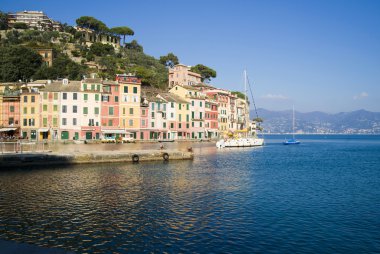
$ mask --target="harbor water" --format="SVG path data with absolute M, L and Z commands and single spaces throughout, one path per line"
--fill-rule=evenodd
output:
M 25 168 L 0 171 L 0 239 L 56 248 L 78 253 L 135 253 L 139 252 L 160 253 L 380 253 L 380 136 L 348 135 L 297 136 L 302 143 L 295 146 L 282 146 L 283 136 L 266 136 L 266 146 L 255 148 L 241 148 L 217 149 L 212 142 L 187 143 L 183 142 L 166 143 L 167 148 L 186 149 L 191 145 L 195 155 L 194 161 L 181 161 L 87 165 L 64 167 Z M 151 148 L 160 145 L 156 144 L 135 144 L 69 145 L 57 147 L 58 151 L 92 149 L 114 150 Z

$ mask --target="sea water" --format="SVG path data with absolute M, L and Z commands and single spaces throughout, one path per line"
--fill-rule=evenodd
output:
M 138 252 L 199 253 L 380 253 L 380 136 L 317 135 L 296 137 L 303 143 L 293 146 L 282 146 L 283 136 L 266 136 L 266 145 L 258 148 L 233 148 L 218 150 L 213 143 L 173 143 L 165 146 L 184 149 L 191 144 L 195 153 L 195 161 L 178 161 L 131 164 L 106 164 L 66 167 L 18 169 L 0 171 L 0 238 L 43 246 L 59 248 L 79 253 L 134 253 Z M 105 149 L 133 149 L 140 146 L 108 144 Z

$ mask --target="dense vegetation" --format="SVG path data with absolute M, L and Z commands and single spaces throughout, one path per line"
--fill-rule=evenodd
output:
M 6 30 L 0 42 L 1 61 L 0 70 L 0 82 L 36 79 L 49 79 L 66 78 L 79 80 L 85 75 L 96 73 L 103 78 L 114 79 L 116 73 L 134 73 L 142 79 L 143 84 L 148 84 L 160 88 L 166 88 L 168 81 L 168 68 L 180 63 L 178 57 L 171 53 L 157 59 L 144 53 L 143 47 L 135 40 L 126 43 L 126 36 L 134 36 L 134 31 L 126 26 L 109 28 L 101 21 L 89 16 L 82 16 L 76 20 L 77 26 L 93 30 L 98 35 L 108 35 L 122 37 L 122 44 L 119 50 L 115 50 L 113 46 L 96 42 L 89 47 L 85 43 L 82 32 L 66 24 L 62 24 L 63 32 L 49 31 L 40 31 L 28 28 L 24 23 L 16 24 L 17 29 L 9 29 L 5 13 L 0 12 L 0 30 Z M 48 67 L 42 63 L 41 59 L 34 49 L 40 48 L 53 48 L 53 67 Z M 204 65 L 195 65 L 192 71 L 202 74 L 202 80 L 207 81 L 216 76 L 216 72 Z

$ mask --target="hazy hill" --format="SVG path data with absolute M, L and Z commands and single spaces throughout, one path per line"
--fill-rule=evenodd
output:
M 318 111 L 305 113 L 295 112 L 296 120 L 295 131 L 299 133 L 366 133 L 371 134 L 376 133 L 380 133 L 380 112 L 372 112 L 364 110 L 356 110 L 358 111 L 347 112 L 343 112 L 335 114 L 330 114 Z M 264 119 L 263 126 L 265 132 L 276 133 L 288 133 L 292 132 L 292 110 L 278 111 L 272 111 L 260 108 L 258 111 L 259 116 Z M 252 111 L 250 115 L 254 115 Z

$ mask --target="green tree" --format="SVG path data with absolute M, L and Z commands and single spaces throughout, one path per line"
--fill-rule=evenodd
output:
M 241 93 L 243 92 L 235 91 L 231 91 L 231 93 L 237 96 L 237 97 L 245 100 L 246 98 L 245 99 L 245 94 Z
M 125 40 L 126 36 L 132 36 L 134 35 L 134 31 L 130 28 L 126 26 L 123 26 L 119 27 L 115 27 L 110 29 L 110 32 L 116 34 L 120 36 L 123 36 L 123 44 L 125 44 Z
M 117 61 L 114 57 L 106 56 L 100 59 L 98 63 L 100 64 L 104 72 L 103 78 L 108 78 L 113 79 L 115 76 L 117 68 L 118 68 Z
M 8 21 L 7 14 L 0 11 L 0 30 L 7 30 L 8 28 Z
M 139 44 L 138 43 L 136 40 L 132 40 L 130 43 L 126 43 L 125 46 L 126 49 L 133 50 L 139 52 L 143 52 L 143 47 Z
M 38 70 L 34 76 L 35 79 L 49 79 L 68 78 L 72 80 L 81 80 L 82 76 L 86 73 L 86 67 L 83 66 L 74 62 L 66 55 L 62 54 L 58 54 L 58 55 L 53 61 L 53 66 L 49 67 L 43 66 Z
M 212 79 L 210 78 L 215 78 L 217 74 L 216 75 L 216 71 L 208 67 L 201 64 L 194 65 L 196 66 L 191 67 L 191 71 L 197 73 L 201 75 L 201 78 L 202 82 L 208 82 Z
M 76 22 L 79 27 L 88 28 L 100 33 L 104 33 L 109 31 L 109 28 L 101 21 L 93 17 L 89 16 L 82 16 L 76 20 Z
M 29 80 L 34 74 L 41 66 L 42 62 L 42 57 L 38 53 L 31 49 L 21 46 L 11 46 L 7 47 L 0 47 L 0 82 L 14 82 L 20 80 Z
M 161 56 L 159 60 L 161 64 L 162 64 L 168 67 L 172 67 L 177 64 L 179 63 L 178 57 L 172 53 L 167 53 L 169 54 L 165 56 Z
M 97 56 L 101 56 L 112 55 L 114 54 L 114 48 L 113 46 L 108 44 L 104 44 L 100 42 L 94 42 L 90 47 L 90 52 L 95 55 Z
M 14 22 L 13 28 L 16 29 L 28 29 L 28 27 L 26 23 L 20 22 L 16 22 L 15 24 Z

